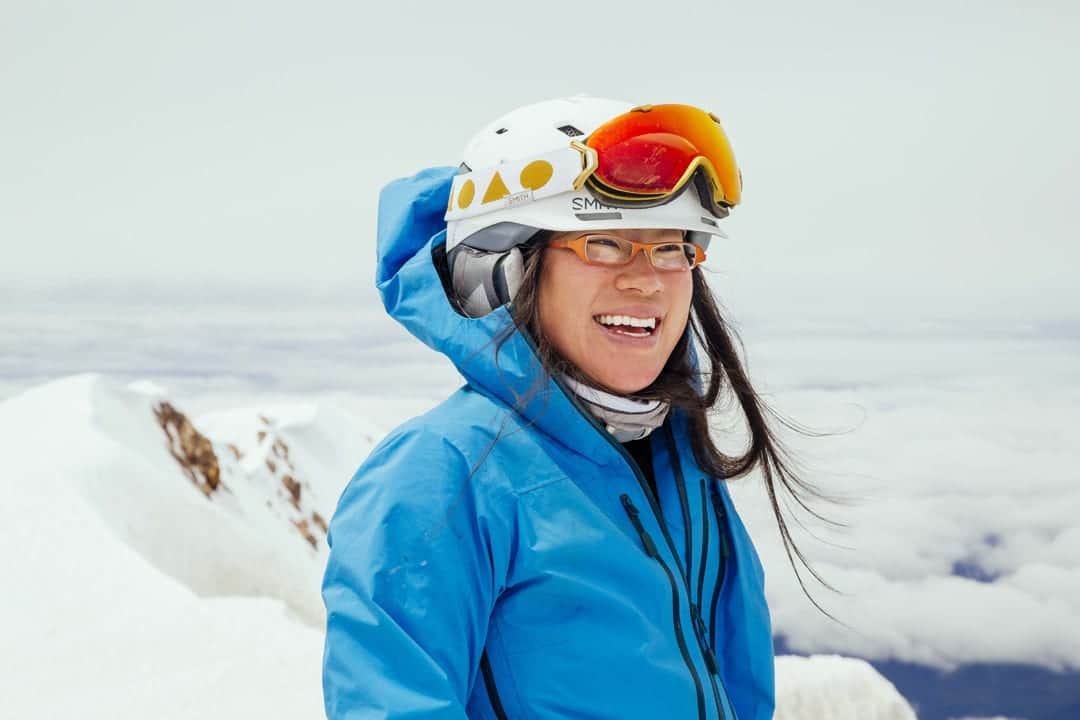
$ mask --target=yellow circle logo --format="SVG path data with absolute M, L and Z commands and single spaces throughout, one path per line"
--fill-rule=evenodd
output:
M 553 175 L 554 169 L 550 162 L 543 160 L 535 160 L 527 165 L 520 173 L 520 183 L 522 187 L 536 191 L 542 188 L 549 182 Z
M 463 210 L 470 206 L 475 196 L 475 184 L 470 178 L 463 183 L 459 192 L 457 200 L 458 207 Z

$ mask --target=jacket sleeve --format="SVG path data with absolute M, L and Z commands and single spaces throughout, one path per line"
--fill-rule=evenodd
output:
M 330 554 L 321 590 L 328 615 L 323 668 L 324 701 L 328 720 L 365 719 L 462 720 L 484 646 L 489 618 L 497 593 L 499 556 L 492 538 L 492 514 L 466 459 L 445 437 L 420 429 L 399 431 L 374 450 L 345 489 L 331 522 L 329 534 Z

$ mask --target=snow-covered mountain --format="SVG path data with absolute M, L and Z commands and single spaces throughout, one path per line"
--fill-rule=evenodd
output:
M 5 468 L 2 478 L 0 573 L 5 582 L 0 629 L 7 651 L 0 658 L 0 716 L 46 718 L 321 717 L 322 608 L 318 586 L 326 556 L 326 526 L 342 487 L 383 430 L 352 412 L 307 404 L 271 404 L 189 416 L 160 388 L 148 382 L 124 384 L 96 374 L 71 376 L 30 389 L 0 403 L 0 456 Z M 778 720 L 910 720 L 915 714 L 893 686 L 863 661 L 834 657 L 790 658 L 778 659 Z
M 803 720 L 837 718 L 849 718 L 861 720 L 916 720 L 916 713 L 890 682 L 865 661 L 833 655 L 817 655 L 809 657 L 778 656 L 776 666 L 777 702 L 775 720 Z

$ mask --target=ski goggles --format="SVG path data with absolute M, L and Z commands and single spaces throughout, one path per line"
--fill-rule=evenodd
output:
M 533 158 L 522 158 L 459 174 L 454 179 L 445 220 L 460 220 L 520 204 L 586 188 L 602 203 L 616 208 L 645 208 L 665 204 L 694 183 L 703 206 L 717 217 L 724 218 L 741 197 L 741 176 L 725 133 L 715 115 L 689 105 L 641 105 L 602 124 L 584 139 L 571 141 L 569 146 Z
M 717 116 L 690 105 L 666 104 L 640 106 L 601 125 L 589 135 L 584 144 L 595 156 L 595 167 L 583 182 L 589 189 L 613 205 L 629 207 L 645 207 L 662 203 L 681 191 L 693 180 L 697 183 L 703 204 L 719 217 L 726 216 L 730 207 L 738 204 L 741 193 L 741 178 L 728 140 Z

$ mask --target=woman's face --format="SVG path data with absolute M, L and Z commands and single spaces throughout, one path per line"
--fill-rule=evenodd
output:
M 657 378 L 686 327 L 692 298 L 692 275 L 690 271 L 662 271 L 654 268 L 645 253 L 638 253 L 629 264 L 621 266 L 586 265 L 573 250 L 547 247 L 538 288 L 539 329 L 559 353 L 591 378 L 621 393 L 629 394 L 642 390 Z M 640 243 L 682 242 L 681 230 L 605 230 L 603 234 L 616 235 Z M 655 328 L 648 332 L 625 324 L 627 318 L 643 321 L 655 320 Z M 556 233 L 555 238 L 575 238 L 583 232 Z

